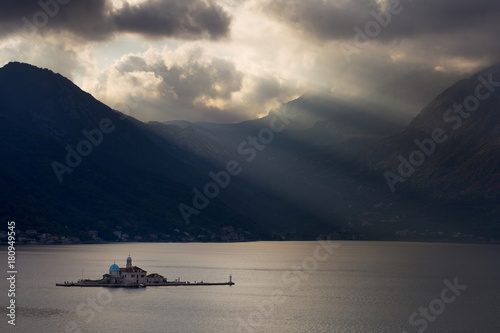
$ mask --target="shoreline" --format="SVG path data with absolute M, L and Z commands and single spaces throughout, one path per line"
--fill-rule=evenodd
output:
M 173 287 L 182 286 L 232 286 L 236 284 L 233 282 L 227 282 L 213 283 L 203 282 L 191 283 L 188 281 L 183 282 L 169 282 L 165 283 L 143 284 L 144 285 L 136 284 L 103 284 L 95 283 L 97 284 L 76 282 L 77 283 L 56 283 L 56 286 L 61 287 L 93 287 L 116 288 L 134 288 L 157 287 L 162 287 L 175 286 Z
M 48 246 L 64 246 L 87 245 L 98 245 L 121 244 L 232 244 L 243 243 L 270 242 L 316 242 L 318 239 L 311 239 L 309 240 L 260 240 L 217 242 L 202 242 L 164 241 L 166 242 L 158 241 L 154 242 L 150 241 L 141 241 L 119 242 L 110 241 L 108 242 L 103 241 L 99 242 L 91 242 L 69 243 L 65 244 L 59 243 L 46 243 L 24 244 L 16 243 L 17 247 Z M 406 243 L 432 243 L 455 244 L 465 244 L 488 245 L 500 245 L 500 240 L 473 240 L 469 241 L 461 240 L 439 239 L 425 239 L 421 240 L 413 239 L 355 239 L 330 239 L 330 241 L 343 242 L 383 242 Z M 8 247 L 8 243 L 1 242 L 0 247 Z

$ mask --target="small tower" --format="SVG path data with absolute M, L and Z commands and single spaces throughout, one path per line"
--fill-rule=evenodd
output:
M 129 258 L 128 256 L 127 261 L 126 268 L 132 268 L 132 259 L 129 254 Z

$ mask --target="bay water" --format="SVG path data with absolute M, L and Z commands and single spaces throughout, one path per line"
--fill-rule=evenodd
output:
M 26 246 L 17 248 L 16 305 L 16 326 L 8 324 L 7 249 L 0 248 L 5 277 L 0 285 L 2 296 L 2 315 L 1 332 L 186 332 L 190 333 L 203 332 L 231 333 L 238 332 L 292 333 L 307 332 L 361 333 L 372 332 L 388 333 L 437 332 L 447 333 L 500 332 L 500 246 L 495 245 L 334 241 L 325 243 L 313 242 L 186 243 L 130 243 L 62 246 Z M 99 279 L 115 263 L 124 268 L 129 254 L 134 264 L 151 273 L 159 273 L 168 279 L 195 282 L 227 282 L 231 274 L 234 286 L 207 286 L 151 287 L 143 289 L 72 288 L 56 287 L 56 283 L 84 278 Z

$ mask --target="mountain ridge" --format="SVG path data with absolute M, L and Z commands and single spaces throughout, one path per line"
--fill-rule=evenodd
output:
M 449 199 L 472 199 L 499 200 L 500 191 L 500 175 L 497 170 L 499 154 L 500 114 L 498 107 L 500 103 L 500 65 L 495 65 L 477 73 L 469 78 L 458 82 L 439 95 L 414 118 L 404 132 L 384 141 L 375 148 L 371 158 L 377 169 L 386 168 L 401 177 L 401 173 L 396 171 L 401 163 L 401 156 L 407 161 L 413 152 L 424 151 L 422 142 L 427 142 L 428 149 L 421 166 L 411 166 L 415 170 L 406 182 L 419 188 L 427 190 L 434 188 L 434 196 Z M 430 141 L 435 130 L 441 131 L 441 142 Z M 392 147 L 392 153 L 387 151 L 387 147 Z M 418 139 L 420 146 L 415 145 Z M 485 196 L 480 193 L 486 190 Z
M 0 208 L 0 215 L 5 218 L 22 220 L 26 229 L 31 228 L 80 236 L 81 240 L 89 237 L 84 232 L 96 229 L 107 239 L 115 239 L 111 231 L 126 230 L 129 234 L 142 235 L 157 233 L 172 234 L 172 229 L 196 230 L 200 228 L 199 224 L 185 226 L 176 206 L 181 202 L 192 200 L 192 185 L 205 181 L 205 177 L 188 165 L 172 156 L 163 148 L 150 139 L 135 122 L 104 105 L 63 77 L 48 70 L 42 70 L 30 65 L 15 63 L 0 69 L 0 117 L 4 118 L 1 138 L 2 146 L 0 151 L 7 161 L 3 164 L 2 181 L 3 204 Z M 204 226 L 220 225 L 232 220 L 235 226 L 246 224 L 244 217 L 228 208 L 220 200 L 216 200 L 200 219 Z M 99 145 L 89 144 L 91 140 L 84 133 L 103 129 L 101 124 L 104 119 L 115 128 L 112 133 L 102 134 Z M 73 159 L 79 159 L 68 172 L 62 174 L 62 182 L 54 171 L 54 162 L 65 165 L 71 152 Z M 31 148 L 42 142 L 37 151 L 32 153 Z M 17 181 L 11 182 L 13 176 Z
M 495 127 L 498 123 L 497 115 L 487 113 L 500 104 L 497 94 L 492 94 L 470 120 L 454 132 L 446 132 L 450 139 L 439 145 L 425 164 L 397 185 L 397 191 L 392 194 L 383 174 L 388 171 L 398 178 L 399 155 L 407 155 L 417 148 L 415 140 L 426 140 L 443 123 L 442 115 L 453 103 L 463 101 L 476 88 L 474 79 L 462 80 L 440 94 L 405 128 L 378 115 L 379 110 L 365 109 L 361 105 L 312 96 L 303 96 L 286 104 L 262 118 L 233 124 L 193 123 L 184 121 L 143 123 L 106 106 L 60 75 L 28 65 L 14 63 L 0 69 L 0 115 L 2 130 L 0 151 L 7 161 L 0 167 L 2 179 L 0 214 L 3 218 L 24 221 L 25 227 L 70 234 L 85 239 L 87 231 L 98 230 L 108 240 L 116 239 L 115 232 L 122 231 L 145 240 L 155 240 L 147 235 L 167 235 L 162 240 L 193 240 L 193 234 L 200 235 L 199 240 L 221 240 L 221 226 L 233 226 L 237 233 L 236 239 L 314 239 L 320 234 L 331 234 L 343 239 L 376 239 L 399 240 L 403 235 L 417 235 L 413 239 L 446 239 L 455 229 L 467 234 L 500 233 L 496 221 L 499 211 L 495 207 L 499 196 L 498 155 Z M 51 166 L 56 161 L 63 165 L 69 152 L 81 153 L 92 141 L 97 142 L 88 156 L 81 156 L 82 163 L 63 175 L 64 181 L 60 184 Z M 212 175 L 224 173 L 228 163 L 236 163 L 242 170 L 225 184 L 219 185 Z M 287 112 L 287 121 L 280 131 L 271 130 L 274 116 Z M 191 215 L 187 224 L 180 208 L 202 206 Z M 465 184 L 460 175 L 476 180 L 476 190 Z M 100 123 L 106 119 L 115 127 L 109 134 Z M 218 185 L 217 195 L 208 194 L 204 190 Z M 495 70 L 491 80 L 500 80 Z M 480 72 L 489 79 L 488 69 Z

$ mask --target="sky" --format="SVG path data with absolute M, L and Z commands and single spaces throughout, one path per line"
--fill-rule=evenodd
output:
M 261 117 L 282 104 L 304 95 L 321 95 L 393 111 L 410 119 L 443 90 L 457 81 L 500 61 L 500 44 L 497 39 L 500 28 L 500 1 L 494 0 L 147 0 L 0 0 L 0 67 L 11 61 L 25 62 L 60 73 L 104 103 L 142 121 L 158 121 L 181 120 L 217 122 L 236 122 Z

